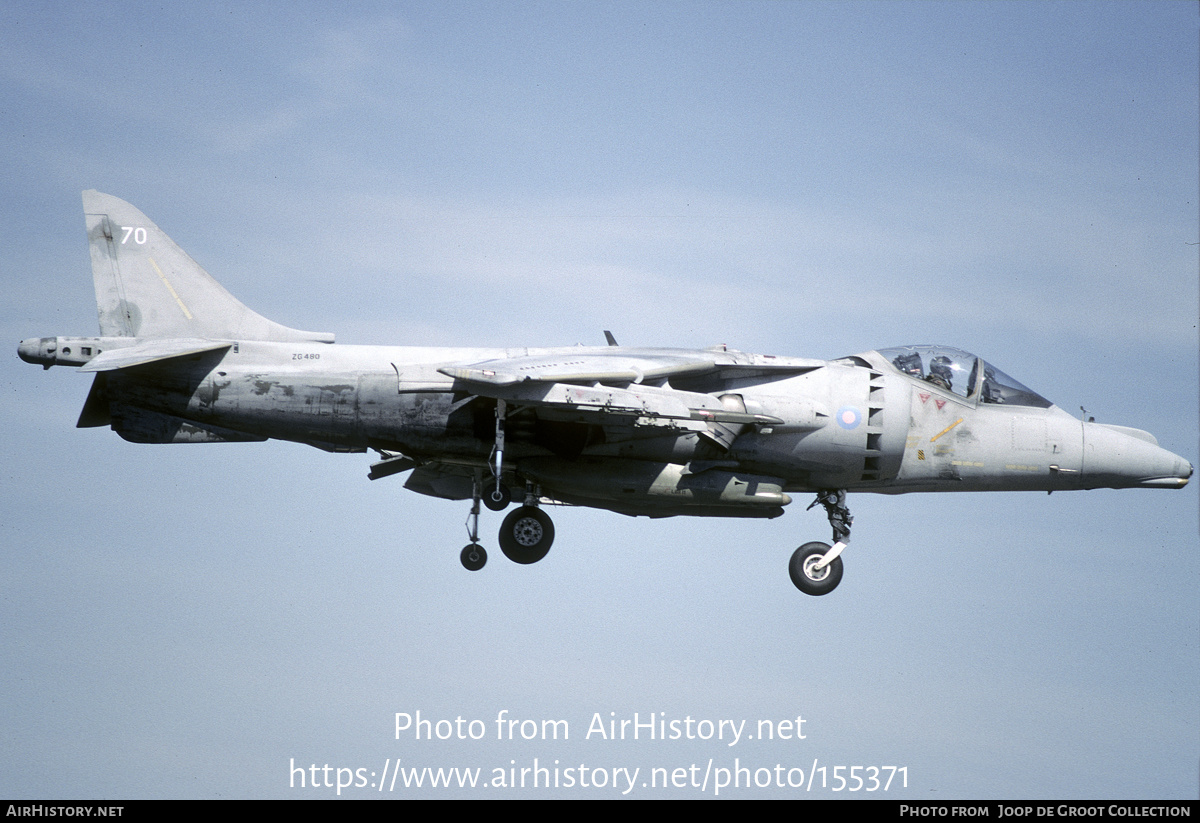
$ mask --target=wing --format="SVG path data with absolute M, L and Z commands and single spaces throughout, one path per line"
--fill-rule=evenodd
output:
M 714 394 L 670 387 L 670 380 L 690 382 L 709 377 L 715 385 L 730 378 L 772 374 L 780 377 L 803 373 L 824 365 L 824 361 L 773 358 L 725 351 L 683 352 L 669 350 L 587 349 L 500 359 L 443 367 L 438 371 L 461 382 L 471 394 L 537 407 L 541 416 L 590 423 L 623 422 L 637 426 L 666 426 L 696 431 L 705 430 L 710 423 L 777 425 L 784 421 L 772 416 L 731 408 Z
M 196 339 L 145 339 L 134 345 L 104 351 L 94 357 L 79 369 L 82 372 L 102 372 L 123 369 L 160 361 L 228 349 L 234 344 L 230 341 L 216 341 Z
M 611 354 L 586 351 L 578 353 L 539 355 L 501 359 L 439 369 L 441 373 L 462 380 L 487 386 L 508 386 L 524 382 L 547 383 L 595 383 L 616 384 L 663 380 L 679 376 L 711 372 L 717 367 L 713 358 L 668 354 Z
M 603 442 L 611 445 L 625 440 L 693 432 L 707 438 L 724 450 L 748 427 L 786 425 L 782 419 L 747 408 L 734 381 L 744 379 L 766 381 L 794 376 L 824 367 L 826 361 L 771 357 L 718 350 L 696 351 L 608 348 L 583 347 L 441 366 L 437 371 L 454 380 L 454 391 L 465 396 L 462 402 L 483 398 L 507 403 L 507 419 L 518 429 L 542 433 L 540 443 L 560 458 L 575 459 L 590 441 L 596 426 L 603 430 Z M 413 469 L 405 488 L 427 495 L 452 499 L 470 499 L 477 465 L 384 452 L 385 459 L 371 466 L 372 479 Z M 668 515 L 686 513 L 729 514 L 730 508 L 724 505 L 649 503 L 640 507 L 599 495 L 570 491 L 570 482 L 554 482 L 548 473 L 549 457 L 534 474 L 555 501 L 601 506 L 628 514 Z M 726 464 L 714 459 L 678 469 L 689 477 L 683 485 L 738 483 L 718 470 Z M 783 496 L 762 507 L 758 516 L 775 516 L 786 502 Z M 590 477 L 596 469 L 586 465 L 581 470 Z M 756 508 L 735 507 L 740 516 Z

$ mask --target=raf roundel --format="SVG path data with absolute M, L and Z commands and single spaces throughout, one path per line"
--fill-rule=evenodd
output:
M 846 406 L 839 409 L 837 413 L 837 422 L 844 429 L 851 430 L 857 427 L 861 421 L 861 413 L 856 407 Z

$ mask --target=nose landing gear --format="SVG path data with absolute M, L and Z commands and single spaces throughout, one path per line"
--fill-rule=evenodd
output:
M 836 490 L 828 489 L 819 491 L 815 500 L 808 508 L 821 504 L 825 508 L 829 522 L 833 530 L 834 546 L 821 542 L 812 542 L 804 544 L 793 553 L 789 563 L 789 575 L 793 583 L 800 591 L 813 596 L 825 595 L 834 590 L 840 582 L 843 574 L 843 566 L 840 554 L 848 546 L 853 518 L 845 504 L 846 492 L 841 489 Z

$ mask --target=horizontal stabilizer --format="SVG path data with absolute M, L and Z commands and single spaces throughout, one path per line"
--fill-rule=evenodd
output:
M 154 362 L 213 351 L 228 349 L 233 344 L 228 342 L 194 339 L 148 339 L 128 347 L 106 350 L 97 355 L 80 368 L 80 372 L 101 372 L 128 368 Z

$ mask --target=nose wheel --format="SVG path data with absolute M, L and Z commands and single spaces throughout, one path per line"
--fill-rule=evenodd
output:
M 808 507 L 810 509 L 819 504 L 824 508 L 833 531 L 834 545 L 821 542 L 812 542 L 804 544 L 793 553 L 789 563 L 789 575 L 793 583 L 800 591 L 813 596 L 820 596 L 832 592 L 842 580 L 843 565 L 840 555 L 848 545 L 853 518 L 845 504 L 846 494 L 844 490 L 825 489 L 818 492 L 816 500 Z
M 843 565 L 840 557 L 836 557 L 828 564 L 820 565 L 831 548 L 829 544 L 821 542 L 811 542 L 803 545 L 794 552 L 789 563 L 789 574 L 793 583 L 800 591 L 813 596 L 820 596 L 832 592 L 840 582 L 843 574 Z

